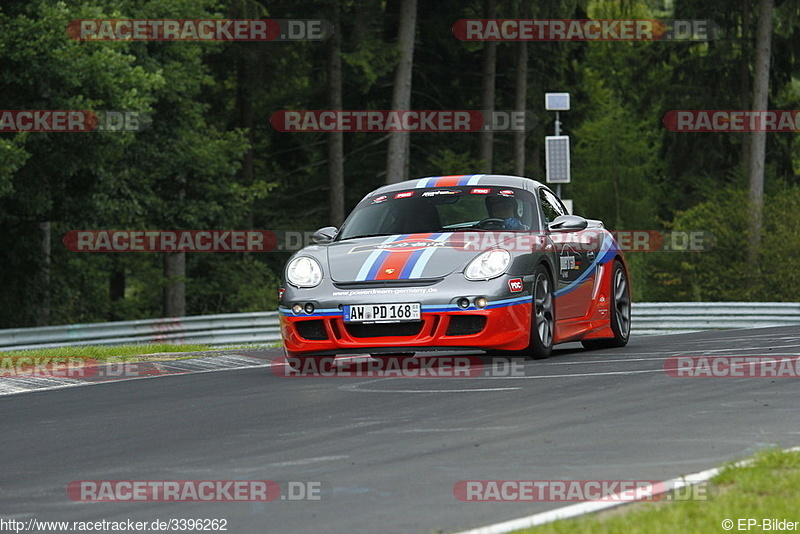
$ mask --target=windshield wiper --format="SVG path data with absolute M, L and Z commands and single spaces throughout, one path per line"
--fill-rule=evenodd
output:
M 448 232 L 452 232 L 473 231 L 490 231 L 479 227 L 474 226 L 470 226 L 468 227 L 464 227 L 450 228 L 444 229 Z

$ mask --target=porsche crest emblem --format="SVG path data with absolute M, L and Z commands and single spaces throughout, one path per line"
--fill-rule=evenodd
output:
M 384 270 L 385 275 L 386 274 L 389 275 L 395 272 L 395 269 L 392 268 L 388 268 Z

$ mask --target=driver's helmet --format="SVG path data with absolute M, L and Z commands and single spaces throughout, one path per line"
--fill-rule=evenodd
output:
M 515 198 L 506 196 L 499 195 L 497 196 L 487 196 L 485 200 L 487 212 L 490 218 L 503 219 L 504 229 L 515 230 L 529 230 L 529 226 L 522 223 L 518 218 L 521 215 L 518 202 Z
M 487 196 L 485 199 L 486 209 L 490 217 L 498 217 L 497 210 L 505 208 L 506 210 L 510 209 L 512 214 L 516 217 L 518 204 L 515 198 L 499 195 L 494 196 Z

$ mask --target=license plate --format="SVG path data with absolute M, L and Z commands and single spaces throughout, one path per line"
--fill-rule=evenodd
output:
M 420 303 L 397 303 L 393 304 L 343 305 L 344 322 L 390 322 L 419 321 L 421 318 Z

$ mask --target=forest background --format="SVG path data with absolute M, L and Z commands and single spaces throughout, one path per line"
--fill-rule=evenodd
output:
M 69 230 L 116 229 L 180 230 L 235 229 L 310 231 L 340 221 L 365 193 L 389 181 L 423 176 L 485 172 L 520 174 L 544 181 L 544 136 L 552 135 L 554 114 L 544 110 L 545 92 L 570 92 L 571 110 L 560 115 L 572 145 L 572 182 L 562 189 L 578 214 L 602 220 L 610 230 L 702 231 L 714 236 L 713 247 L 702 251 L 628 252 L 634 301 L 800 301 L 800 148 L 796 133 L 764 133 L 763 152 L 756 133 L 680 133 L 667 130 L 662 120 L 669 110 L 800 109 L 800 4 L 790 0 L 566 0 L 520 1 L 312 0 L 296 2 L 253 0 L 6 0 L 0 6 L 0 101 L 4 110 L 135 110 L 152 116 L 152 126 L 139 132 L 47 133 L 0 133 L 0 321 L 1 328 L 276 309 L 279 280 L 288 252 L 154 253 L 75 253 L 64 247 L 63 238 Z M 538 125 L 523 134 L 505 133 L 290 133 L 273 130 L 269 119 L 275 111 L 307 109 L 532 110 Z M 325 19 L 336 31 L 325 41 L 257 42 L 83 42 L 71 38 L 65 29 L 72 19 Z M 472 42 L 456 39 L 451 28 L 458 19 L 711 19 L 721 31 L 715 40 L 620 42 Z M 401 108 L 404 87 L 410 106 Z

